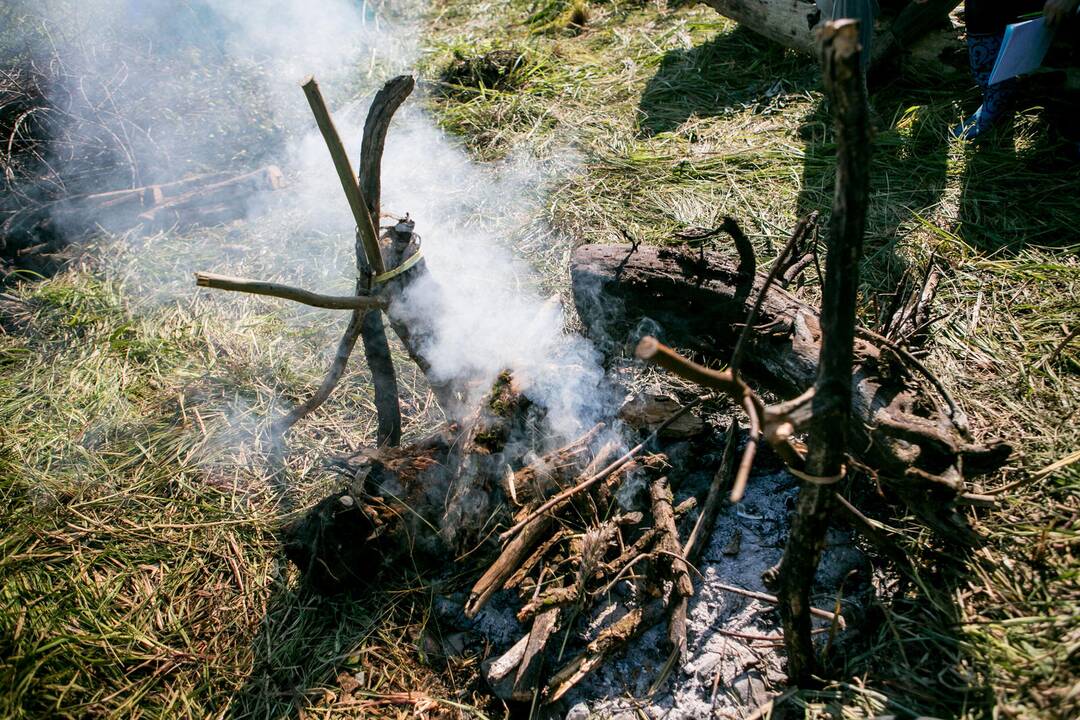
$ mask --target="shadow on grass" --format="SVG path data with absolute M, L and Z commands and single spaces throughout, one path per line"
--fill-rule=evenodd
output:
M 673 50 L 665 54 L 656 73 L 647 83 L 640 100 L 639 134 L 644 137 L 675 130 L 692 117 L 705 118 L 725 115 L 747 106 L 756 104 L 775 87 L 789 93 L 808 91 L 816 86 L 818 74 L 813 64 L 752 32 L 739 26 L 730 32 L 720 34 L 708 42 L 690 48 Z
M 948 92 L 900 85 L 871 96 L 871 117 L 875 134 L 871 167 L 871 185 L 861 271 L 861 292 L 877 307 L 886 308 L 907 272 L 919 277 L 922 270 L 910 267 L 910 259 L 899 251 L 918 216 L 929 215 L 942 199 L 947 184 L 949 143 L 945 130 L 948 120 L 934 109 L 947 104 Z M 825 221 L 832 209 L 835 174 L 836 148 L 829 107 L 821 100 L 809 113 L 798 131 L 804 143 L 804 160 L 796 213 L 801 217 L 818 210 L 823 218 L 822 233 L 826 232 Z
M 445 680 L 466 677 L 447 664 L 457 662 L 441 656 L 438 650 L 446 646 L 445 633 L 431 610 L 430 588 L 401 578 L 385 578 L 363 590 L 332 596 L 319 595 L 304 584 L 279 584 L 269 601 L 253 646 L 254 663 L 248 680 L 231 700 L 228 718 L 299 718 L 317 713 L 354 717 L 411 715 L 422 711 L 427 697 L 450 718 L 468 707 L 444 700 L 456 694 L 445 686 Z

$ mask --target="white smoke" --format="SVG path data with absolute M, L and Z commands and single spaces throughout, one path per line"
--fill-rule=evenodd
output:
M 76 86 L 55 89 L 81 101 L 68 106 L 87 113 L 137 108 L 137 115 L 117 125 L 128 131 L 119 172 L 100 179 L 96 191 L 176 179 L 192 170 L 233 169 L 224 148 L 235 151 L 236 132 L 255 116 L 275 126 L 273 133 L 251 133 L 251 144 L 236 152 L 241 161 L 273 159 L 282 165 L 291 187 L 251 202 L 261 217 L 238 231 L 241 258 L 205 243 L 198 257 L 174 259 L 172 284 L 159 278 L 142 286 L 189 292 L 191 270 L 241 271 L 251 259 L 261 277 L 298 279 L 316 291 L 341 290 L 351 285 L 353 224 L 323 140 L 316 130 L 299 85 L 308 74 L 317 76 L 351 157 L 357 160 L 367 102 L 383 80 L 410 69 L 417 53 L 414 27 L 381 19 L 364 1 L 332 0 L 312 4 L 297 0 L 92 0 L 25 3 L 24 12 L 39 24 Z M 541 222 L 547 180 L 576 162 L 570 153 L 541 161 L 521 153 L 497 164 L 478 165 L 423 112 L 413 97 L 390 128 L 383 164 L 383 209 L 414 217 L 431 274 L 442 290 L 430 349 L 435 379 L 491 380 L 503 369 L 511 369 L 529 397 L 549 408 L 550 431 L 564 437 L 579 432 L 609 407 L 597 352 L 585 340 L 565 333 L 561 305 L 545 300 L 539 288 L 547 281 L 512 253 L 516 242 L 543 242 L 568 248 L 570 243 Z M 142 248 L 127 260 L 126 277 L 159 271 L 152 249 Z M 335 250 L 298 240 L 300 234 L 326 236 Z M 412 298 L 424 305 L 421 286 Z M 259 108 L 244 106 L 256 96 Z

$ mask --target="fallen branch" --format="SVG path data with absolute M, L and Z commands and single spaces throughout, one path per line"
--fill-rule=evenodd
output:
M 734 467 L 735 449 L 735 442 L 737 435 L 737 425 L 733 420 L 727 432 L 720 466 L 715 473 L 705 501 L 683 550 L 685 556 L 689 565 L 697 565 L 703 551 L 711 538 L 722 503 L 723 498 L 731 484 Z
M 275 166 L 268 166 L 255 171 L 205 184 L 169 197 L 164 193 L 192 186 L 184 181 L 165 186 L 151 186 L 148 190 L 153 191 L 154 202 L 151 207 L 138 215 L 138 220 L 159 225 L 170 222 L 189 222 L 200 218 L 192 217 L 201 214 L 212 220 L 216 212 L 223 220 L 235 216 L 244 209 L 244 204 L 238 200 L 261 191 L 278 190 L 284 186 L 284 174 Z
M 729 585 L 723 583 L 713 582 L 712 587 L 735 594 L 769 603 L 777 606 L 781 602 L 777 596 L 766 593 L 748 590 Z M 843 616 L 829 611 L 809 606 L 809 613 L 814 616 L 830 622 L 836 622 L 842 630 L 847 627 Z
M 689 597 L 693 596 L 693 586 L 689 575 L 688 566 L 680 542 L 673 509 L 673 497 L 665 476 L 652 482 L 649 488 L 652 505 L 654 524 L 659 530 L 658 552 L 665 553 L 671 557 L 669 577 L 673 582 L 672 592 L 677 596 L 671 601 L 672 611 L 669 617 L 669 630 L 668 637 L 674 651 L 681 657 L 686 653 L 686 615 Z

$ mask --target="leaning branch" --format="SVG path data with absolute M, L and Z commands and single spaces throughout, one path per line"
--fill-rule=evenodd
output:
M 328 148 L 363 244 L 368 262 L 376 275 L 385 272 L 385 267 L 381 253 L 375 226 L 367 206 L 363 200 L 349 159 L 335 127 L 314 77 L 310 77 L 302 86 L 321 133 Z

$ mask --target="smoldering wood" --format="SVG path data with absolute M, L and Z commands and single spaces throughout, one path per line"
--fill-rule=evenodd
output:
M 519 665 L 511 695 L 513 699 L 521 701 L 530 701 L 538 687 L 548 641 L 556 631 L 562 609 L 555 607 L 544 611 L 533 620 L 531 628 L 527 635 L 528 641 L 525 652 Z
M 486 566 L 464 609 L 471 617 L 499 590 L 511 584 L 534 603 L 521 617 L 533 625 L 508 656 L 494 664 L 503 683 L 516 671 L 509 693 L 523 699 L 544 686 L 547 700 L 558 699 L 626 642 L 667 617 L 671 642 L 679 649 L 685 636 L 686 599 L 693 590 L 686 561 L 711 532 L 703 525 L 682 545 L 675 520 L 686 507 L 673 508 L 670 495 L 653 492 L 652 525 L 621 533 L 644 518 L 604 519 L 586 530 L 603 552 L 573 550 L 577 532 L 567 533 L 567 519 L 590 507 L 607 506 L 615 484 L 662 429 L 612 462 L 607 451 L 591 449 L 588 435 L 537 460 L 520 440 L 535 432 L 545 409 L 532 405 L 504 373 L 472 414 L 454 405 L 455 398 L 471 394 L 473 378 L 430 378 L 452 421 L 424 440 L 406 446 L 369 448 L 336 464 L 346 477 L 346 487 L 286 529 L 288 555 L 325 591 L 339 590 L 373 577 L 382 566 L 438 564 L 465 552 Z M 817 379 L 823 321 L 814 310 L 776 288 L 764 291 L 749 242 L 732 220 L 728 230 L 740 251 L 738 264 L 703 251 L 696 259 L 687 254 L 640 247 L 578 250 L 572 264 L 575 299 L 590 328 L 612 332 L 646 314 L 670 323 L 669 334 L 716 353 L 740 344 L 747 371 L 798 394 Z M 865 458 L 883 467 L 890 491 L 934 497 L 917 510 L 945 526 L 939 506 L 967 488 L 959 469 L 974 457 L 991 466 L 1001 451 L 975 446 L 896 352 L 888 353 L 865 336 L 857 342 L 859 368 L 844 375 L 846 389 L 864 401 L 865 436 L 887 447 Z M 545 683 L 541 676 L 545 645 L 576 606 L 610 590 L 634 567 L 633 582 L 657 600 L 645 603 L 604 629 Z M 430 339 L 441 292 L 421 261 L 379 288 L 394 330 L 424 373 L 431 370 Z M 777 434 L 767 421 L 789 414 L 795 427 L 834 412 L 827 393 L 804 392 L 794 400 L 767 409 L 747 387 L 726 378 L 719 385 L 746 404 L 758 424 L 752 435 Z M 381 252 L 391 268 L 420 252 L 407 217 L 386 231 Z M 528 490 L 517 515 L 512 514 L 518 482 L 507 485 L 507 469 Z M 739 344 L 740 322 L 757 303 L 761 313 Z M 542 582 L 548 561 L 558 566 L 558 587 L 548 589 Z M 720 478 L 709 491 L 713 517 L 728 479 Z M 673 591 L 663 591 L 661 564 L 673 565 Z M 657 344 L 653 349 L 685 370 L 688 364 Z M 785 437 L 775 441 L 801 461 L 801 451 Z M 421 306 L 400 300 L 420 287 Z M 720 374 L 698 366 L 692 371 L 713 381 Z M 776 597 L 721 587 L 776 603 Z M 500 549 L 493 540 L 500 526 L 507 544 Z M 368 215 L 379 205 L 364 198 Z M 812 609 L 814 615 L 833 618 L 827 611 Z M 552 466 L 565 470 L 555 481 Z M 576 580 L 566 582 L 575 564 Z
M 472 588 L 465 606 L 465 617 L 474 617 L 480 609 L 503 585 L 527 559 L 533 549 L 545 539 L 555 525 L 554 517 L 541 515 L 531 519 L 508 544 Z
M 591 452 L 589 447 L 606 425 L 599 423 L 582 436 L 568 444 L 537 458 L 518 470 L 507 472 L 504 477 L 503 490 L 515 506 L 526 505 L 538 499 L 545 499 L 554 491 L 560 488 L 562 484 L 580 475 L 597 458 Z
M 663 553 L 670 561 L 666 575 L 672 582 L 671 613 L 669 617 L 668 639 L 675 653 L 680 657 L 685 655 L 687 642 L 686 633 L 686 618 L 689 598 L 693 595 L 693 587 L 688 570 L 688 566 L 680 540 L 673 507 L 673 496 L 665 476 L 652 482 L 649 487 L 654 522 L 659 531 L 657 551 Z

